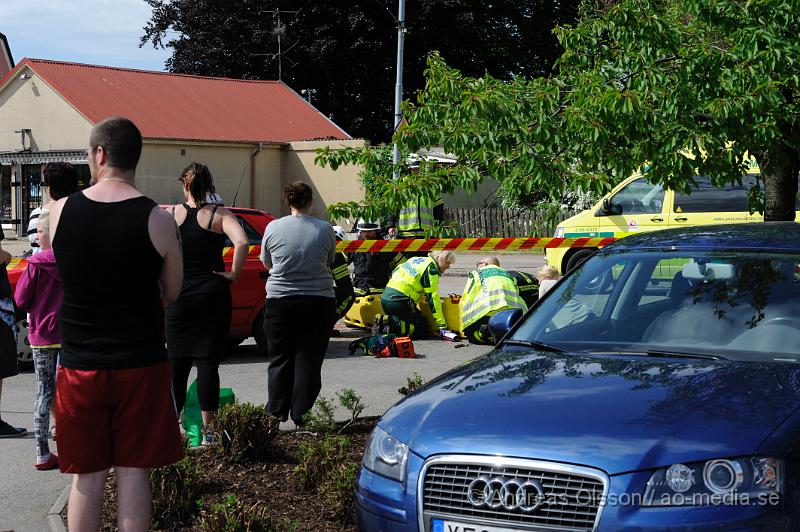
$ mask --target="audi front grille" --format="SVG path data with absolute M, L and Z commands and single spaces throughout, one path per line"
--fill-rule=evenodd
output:
M 549 462 L 486 456 L 459 455 L 432 458 L 425 463 L 421 474 L 418 505 L 421 531 L 429 531 L 432 518 L 438 518 L 474 524 L 526 530 L 591 531 L 597 526 L 608 483 L 606 475 L 598 470 Z

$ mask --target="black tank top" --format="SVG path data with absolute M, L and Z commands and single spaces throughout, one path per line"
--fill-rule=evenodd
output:
M 59 322 L 63 339 L 61 357 L 61 364 L 68 368 L 93 370 L 144 367 L 166 361 L 163 309 L 158 282 L 162 269 L 163 259 L 151 242 L 147 222 L 156 202 L 144 196 L 110 203 L 96 202 L 78 192 L 69 196 L 63 208 L 52 245 L 64 290 Z
M 203 228 L 199 225 L 197 217 L 199 209 L 190 207 L 187 203 L 183 205 L 187 212 L 185 220 L 179 227 L 182 239 L 184 274 L 181 295 L 191 295 L 211 290 L 228 288 L 228 282 L 213 273 L 225 271 L 222 253 L 225 245 L 225 235 L 210 230 L 217 209 L 215 205 L 207 228 Z

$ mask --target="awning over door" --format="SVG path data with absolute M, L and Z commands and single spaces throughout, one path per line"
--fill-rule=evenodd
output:
M 68 162 L 74 164 L 87 164 L 87 158 L 86 151 L 82 149 L 80 150 L 63 150 L 41 151 L 34 152 L 30 151 L 6 152 L 0 152 L 0 165 L 24 164 L 42 164 L 50 162 Z

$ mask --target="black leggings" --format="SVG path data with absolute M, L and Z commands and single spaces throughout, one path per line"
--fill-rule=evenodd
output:
M 303 422 L 303 416 L 311 410 L 321 389 L 321 370 L 330 335 L 331 317 L 335 311 L 335 299 L 312 296 L 290 296 L 278 298 L 267 298 L 264 311 L 264 329 L 268 339 L 269 351 L 267 412 L 285 420 L 291 415 L 292 420 L 299 424 Z
M 170 359 L 173 391 L 177 412 L 181 412 L 185 404 L 188 378 L 194 362 L 197 367 L 197 390 L 200 407 L 202 411 L 217 411 L 219 404 L 220 381 L 218 369 L 219 363 L 215 361 L 183 357 Z

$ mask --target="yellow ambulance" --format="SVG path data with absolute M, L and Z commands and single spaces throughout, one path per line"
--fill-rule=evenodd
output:
M 635 174 L 622 182 L 590 209 L 582 212 L 566 220 L 557 226 L 554 236 L 568 238 L 591 237 L 607 237 L 620 238 L 635 233 L 677 227 L 763 221 L 763 216 L 758 213 L 750 214 L 748 206 L 748 191 L 758 172 L 758 167 L 751 163 L 750 172 L 743 177 L 742 185 L 731 185 L 721 188 L 713 186 L 708 176 L 695 176 L 697 186 L 690 195 L 676 192 L 648 182 L 641 174 Z M 559 269 L 562 274 L 571 269 L 596 250 L 591 248 L 556 248 L 546 250 L 547 263 Z M 795 208 L 800 211 L 800 197 Z M 796 219 L 800 222 L 800 214 Z

